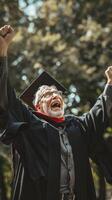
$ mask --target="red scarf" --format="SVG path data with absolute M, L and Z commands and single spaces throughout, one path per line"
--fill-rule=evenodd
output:
M 36 107 L 35 105 L 35 110 L 37 114 L 45 119 L 49 119 L 57 123 L 59 123 L 64 122 L 65 118 L 63 117 L 58 118 L 56 117 L 52 117 L 44 114 L 43 112 L 39 111 L 39 109 L 38 104 Z

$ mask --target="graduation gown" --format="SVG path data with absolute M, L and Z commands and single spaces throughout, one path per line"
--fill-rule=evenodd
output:
M 41 119 L 29 110 L 16 96 L 14 91 L 7 82 L 7 69 L 6 60 L 2 59 L 0 66 L 0 93 L 2 90 L 2 97 L 0 97 L 0 140 L 5 144 L 11 144 L 12 148 L 13 156 L 13 164 L 14 172 L 13 176 L 12 195 L 12 200 L 30 200 L 34 199 L 43 200 L 59 200 L 60 178 L 60 172 L 61 154 L 59 134 L 59 129 L 61 125 L 60 123 L 57 129 L 55 126 L 56 124 Z M 75 180 L 74 191 L 76 196 L 76 200 L 96 200 L 96 196 L 93 181 L 90 165 L 89 158 L 95 161 L 99 166 L 108 182 L 112 184 L 112 156 L 102 136 L 105 130 L 108 125 L 108 119 L 105 98 L 103 94 L 97 99 L 96 103 L 90 111 L 82 116 L 78 117 L 71 115 L 65 117 L 65 121 L 64 123 L 65 129 L 68 135 L 68 138 L 72 148 L 74 162 L 75 174 Z

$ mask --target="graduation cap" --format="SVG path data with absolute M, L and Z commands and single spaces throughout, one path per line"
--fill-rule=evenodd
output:
M 49 74 L 45 71 L 43 71 L 40 75 L 40 76 L 35 79 L 30 85 L 30 86 L 26 88 L 24 92 L 20 95 L 20 99 L 22 99 L 25 103 L 26 104 L 30 107 L 34 109 L 35 108 L 33 104 L 33 99 L 34 101 L 35 94 L 39 88 L 39 87 L 43 85 L 47 85 L 50 86 L 55 85 L 57 89 L 62 91 L 63 94 L 67 91 L 66 88 L 65 89 L 63 85 L 62 85 Z

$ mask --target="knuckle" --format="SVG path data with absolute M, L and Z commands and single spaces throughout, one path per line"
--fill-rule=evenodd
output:
M 109 70 L 108 69 L 104 72 L 107 73 Z
M 4 31 L 3 30 L 3 28 L 0 28 L 0 32 Z
M 112 69 L 112 66 L 109 66 L 108 69 Z
M 2 26 L 5 28 L 9 26 L 7 25 Z

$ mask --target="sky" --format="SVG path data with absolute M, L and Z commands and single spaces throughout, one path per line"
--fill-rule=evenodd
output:
M 36 3 L 32 3 L 33 1 L 34 0 L 29 0 L 29 4 L 31 5 L 27 6 L 26 5 L 26 4 L 24 0 L 19 0 L 19 5 L 22 10 L 23 10 L 25 14 L 31 17 L 35 17 L 37 12 L 37 8 L 39 8 L 41 6 L 43 1 L 42 0 L 38 0 L 34 2 Z

